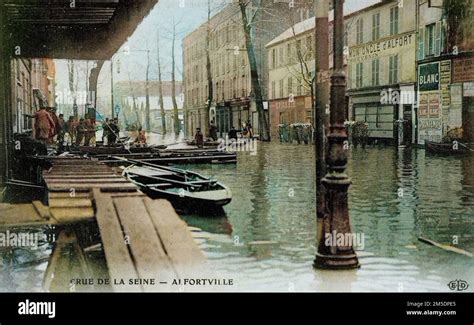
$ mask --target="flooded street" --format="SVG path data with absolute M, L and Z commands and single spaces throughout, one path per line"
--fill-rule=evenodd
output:
M 451 280 L 462 279 L 472 283 L 474 279 L 474 262 L 472 258 L 437 248 L 418 241 L 418 237 L 425 237 L 440 243 L 449 244 L 472 252 L 474 248 L 474 183 L 473 158 L 446 158 L 426 155 L 423 149 L 397 149 L 386 147 L 353 150 L 350 155 L 348 172 L 353 182 L 349 192 L 349 204 L 354 232 L 365 235 L 363 249 L 358 250 L 361 266 L 358 271 L 314 271 L 312 265 L 316 250 L 315 189 L 314 155 L 312 146 L 283 145 L 276 143 L 259 143 L 257 155 L 253 156 L 248 153 L 239 153 L 238 166 L 220 165 L 186 166 L 207 175 L 211 175 L 232 188 L 233 200 L 225 209 L 227 218 L 205 218 L 198 216 L 182 216 L 190 225 L 202 229 L 200 245 L 208 257 L 218 264 L 217 274 L 235 278 L 235 290 L 266 291 L 449 291 L 447 285 Z
M 354 271 L 322 271 L 313 269 L 312 264 L 316 252 L 315 185 L 314 151 L 312 146 L 259 142 L 256 155 L 239 151 L 237 165 L 184 165 L 183 167 L 214 178 L 230 187 L 233 195 L 232 202 L 225 207 L 225 216 L 182 215 L 183 219 L 192 227 L 200 247 L 212 263 L 214 276 L 234 279 L 234 285 L 226 290 L 239 291 L 449 291 L 447 283 L 459 279 L 474 283 L 474 262 L 471 257 L 451 252 L 420 242 L 418 236 L 474 252 L 474 183 L 473 158 L 449 158 L 426 155 L 424 149 L 395 149 L 390 146 L 351 150 L 348 171 L 353 183 L 349 191 L 349 208 L 354 232 L 364 237 L 358 252 L 361 268 Z M 52 246 L 43 235 L 37 249 L 29 248 L 1 249 L 2 271 L 0 275 L 0 291 L 41 291 L 42 278 Z M 163 141 L 169 144 L 182 142 L 171 137 Z M 43 228 L 40 233 L 47 234 L 49 228 Z

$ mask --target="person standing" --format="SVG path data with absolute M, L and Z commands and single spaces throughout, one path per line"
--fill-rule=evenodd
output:
M 76 146 L 80 146 L 83 139 L 87 130 L 83 117 L 79 121 L 79 123 L 76 128 Z
M 209 134 L 213 141 L 217 141 L 217 128 L 214 123 L 214 120 L 211 120 L 209 131 Z
M 67 125 L 64 119 L 64 115 L 63 114 L 59 114 L 58 121 L 58 139 L 57 137 L 59 147 L 62 147 L 64 144 L 64 137 L 66 132 L 67 126 Z
M 109 131 L 107 136 L 108 144 L 108 145 L 112 145 L 115 144 L 119 135 L 120 130 L 119 129 L 118 123 L 118 119 L 113 119 L 109 124 Z
M 195 138 L 194 136 L 196 146 L 199 148 L 202 148 L 203 146 L 204 140 L 203 135 L 200 128 L 197 128 L 196 131 Z
M 45 107 L 40 107 L 40 109 L 36 112 L 34 116 L 35 120 L 35 138 L 47 144 L 49 140 L 51 130 L 51 125 L 54 124 L 49 113 L 46 111 Z
M 109 126 L 109 118 L 106 118 L 104 122 L 103 120 L 102 127 L 102 132 L 103 130 L 102 137 L 102 143 L 105 144 L 105 139 L 108 139 L 108 135 L 110 131 Z
M 234 126 L 232 126 L 230 132 L 229 130 L 228 135 L 229 139 L 232 139 L 237 140 L 237 131 Z
M 89 146 L 90 144 L 91 139 L 94 137 L 95 133 L 95 127 L 92 122 L 89 118 L 84 121 L 85 130 L 84 133 L 84 146 Z

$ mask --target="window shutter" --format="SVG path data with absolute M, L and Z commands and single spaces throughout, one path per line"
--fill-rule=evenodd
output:
M 421 28 L 419 29 L 418 42 L 418 60 L 422 60 L 425 58 L 424 49 L 425 51 L 424 38 L 425 35 L 424 28 Z
M 436 23 L 435 30 L 435 56 L 439 56 L 441 51 L 441 21 L 439 21 Z

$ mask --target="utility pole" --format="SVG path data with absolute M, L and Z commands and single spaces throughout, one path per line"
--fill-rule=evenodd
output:
M 315 129 L 314 139 L 316 162 L 316 196 L 317 208 L 316 206 L 318 231 L 317 230 L 318 239 L 321 235 L 321 229 L 322 221 L 325 214 L 325 193 L 324 188 L 321 182 L 326 173 L 325 142 L 326 108 L 328 104 L 329 86 L 329 81 L 327 77 L 329 72 L 329 55 L 328 46 L 329 41 L 328 37 L 329 33 L 328 24 L 329 0 L 317 0 L 314 5 L 315 15 L 315 66 L 316 75 L 315 82 L 315 103 L 314 107 L 317 108 L 313 112 L 313 122 Z
M 333 53 L 334 69 L 331 77 L 330 108 L 330 120 L 327 155 L 327 175 L 321 180 L 326 190 L 326 213 L 322 221 L 321 235 L 318 240 L 318 246 L 314 266 L 323 269 L 351 269 L 360 267 L 357 256 L 350 240 L 339 243 L 338 237 L 353 238 L 348 207 L 348 189 L 351 182 L 345 171 L 347 164 L 348 137 L 344 122 L 347 116 L 345 107 L 346 78 L 343 66 L 343 51 L 344 21 L 343 6 L 344 0 L 333 0 L 334 12 L 334 22 Z

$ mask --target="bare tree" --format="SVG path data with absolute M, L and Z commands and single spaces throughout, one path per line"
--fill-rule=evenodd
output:
M 150 52 L 147 45 L 147 62 L 146 71 L 145 92 L 145 128 L 148 133 L 150 130 L 150 105 L 149 86 L 150 88 L 149 81 L 150 60 Z
M 74 60 L 68 60 L 68 75 L 69 87 L 71 94 L 72 92 L 73 100 L 73 113 L 74 117 L 78 118 L 77 103 L 77 96 L 75 90 L 76 89 L 75 84 L 75 64 Z
M 135 113 L 137 122 L 139 127 L 141 127 L 141 121 L 140 116 L 138 111 L 138 107 L 136 103 L 136 99 L 132 84 L 130 75 L 130 71 L 128 71 L 128 78 L 130 90 L 132 95 L 133 103 L 133 110 Z
M 175 134 L 179 134 L 180 130 L 178 111 L 178 107 L 176 99 L 176 90 L 175 67 L 175 53 L 176 31 L 176 25 L 173 20 L 172 33 L 172 42 L 171 61 L 172 59 L 171 68 L 171 91 L 173 108 L 174 124 L 174 128 Z
M 255 97 L 256 107 L 259 119 L 260 129 L 264 132 L 260 132 L 260 139 L 264 141 L 270 141 L 270 133 L 269 124 L 265 115 L 263 103 L 262 88 L 260 83 L 258 70 L 252 36 L 252 30 L 255 19 L 259 12 L 261 5 L 257 5 L 251 17 L 247 17 L 247 8 L 250 7 L 252 0 L 239 0 L 239 4 L 244 32 L 248 58 L 249 62 L 251 79 L 251 89 Z
M 211 2 L 212 1 L 208 0 L 208 9 L 207 24 L 206 29 L 207 27 L 206 42 L 206 68 L 207 72 L 208 90 L 207 109 L 205 113 L 205 119 L 206 123 L 209 123 L 209 113 L 212 105 L 213 97 L 213 83 L 211 66 L 210 51 L 210 41 L 211 29 L 210 25 L 211 13 Z
M 165 112 L 163 96 L 162 74 L 161 68 L 160 49 L 160 40 L 159 31 L 157 34 L 157 55 L 158 75 L 158 79 L 159 99 L 159 103 L 161 115 L 162 135 L 163 133 L 163 135 L 167 133 L 166 126 Z

